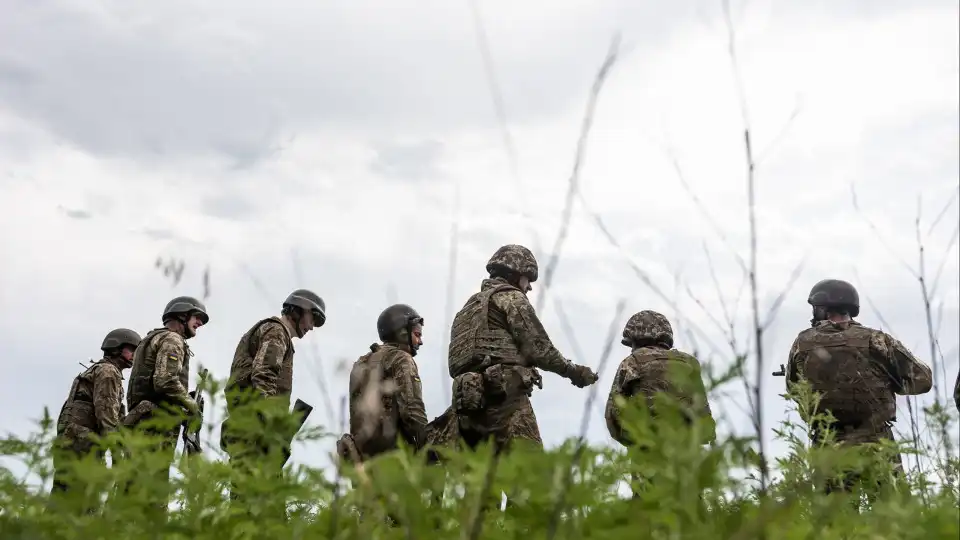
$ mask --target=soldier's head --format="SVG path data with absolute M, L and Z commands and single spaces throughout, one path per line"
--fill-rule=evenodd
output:
M 132 365 L 133 357 L 135 351 L 141 340 L 141 336 L 136 332 L 132 330 L 124 328 L 119 328 L 111 331 L 106 335 L 102 343 L 101 348 L 106 358 L 114 358 L 120 360 L 122 368 L 127 368 Z
M 405 304 L 395 304 L 385 309 L 379 316 L 377 322 L 377 329 L 380 340 L 385 343 L 394 344 L 408 351 L 412 356 L 416 356 L 418 349 L 423 343 L 422 335 L 424 320 L 413 307 Z
M 633 315 L 624 326 L 622 344 L 634 349 L 642 347 L 660 347 L 669 349 L 673 347 L 674 342 L 672 325 L 664 315 L 658 312 L 650 310 L 644 310 Z
M 324 300 L 318 294 L 306 289 L 299 289 L 292 292 L 282 304 L 282 315 L 292 322 L 296 330 L 297 336 L 301 338 L 314 328 L 319 328 L 325 324 L 326 317 Z
M 854 286 L 848 282 L 836 279 L 826 279 L 820 281 L 813 286 L 808 296 L 808 302 L 812 307 L 813 316 L 810 324 L 815 325 L 820 321 L 829 320 L 837 322 L 847 321 L 859 314 L 860 305 L 858 292 Z
M 501 247 L 492 255 L 485 267 L 491 278 L 502 278 L 518 288 L 526 294 L 532 290 L 531 284 L 538 280 L 538 263 L 532 252 L 524 246 L 515 244 L 509 244 Z
M 162 318 L 163 324 L 169 329 L 179 333 L 186 339 L 190 339 L 196 335 L 198 328 L 209 322 L 209 317 L 203 303 L 194 297 L 183 296 L 172 299 L 165 307 Z

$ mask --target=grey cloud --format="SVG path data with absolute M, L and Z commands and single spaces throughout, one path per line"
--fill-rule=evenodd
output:
M 257 207 L 248 199 L 231 192 L 225 192 L 219 194 L 205 197 L 201 202 L 201 209 L 203 213 L 209 216 L 230 220 L 243 221 L 250 221 L 257 216 Z
M 72 219 L 83 220 L 89 219 L 93 216 L 91 212 L 85 210 L 77 209 L 69 209 L 64 207 L 61 205 L 57 207 L 63 214 Z
M 375 146 L 376 157 L 371 166 L 371 170 L 386 177 L 415 182 L 433 177 L 438 173 L 437 164 L 443 152 L 443 144 L 435 140 L 430 139 L 412 143 L 390 143 Z

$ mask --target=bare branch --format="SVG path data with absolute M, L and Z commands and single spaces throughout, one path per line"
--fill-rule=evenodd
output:
M 793 270 L 786 286 L 775 299 L 768 313 L 765 321 L 763 325 L 763 329 L 768 329 L 774 321 L 779 310 L 786 296 L 792 289 L 802 272 L 805 265 L 806 254 L 800 260 Z
M 539 235 L 533 225 L 532 216 L 527 212 L 528 204 L 526 193 L 519 171 L 518 154 L 509 127 L 506 110 L 482 16 L 477 0 L 468 0 L 474 25 L 474 29 L 488 87 L 500 130 L 503 146 L 507 156 L 511 174 L 517 190 L 521 216 L 523 216 L 533 240 L 534 252 L 541 252 L 542 246 Z
M 728 50 L 738 95 L 743 124 L 743 137 L 747 174 L 748 214 L 750 233 L 750 245 L 749 278 L 755 338 L 756 361 L 755 410 L 761 474 L 761 493 L 766 494 L 769 477 L 769 471 L 766 463 L 765 450 L 762 398 L 765 379 L 763 345 L 763 337 L 764 329 L 760 321 L 757 279 L 757 258 L 758 254 L 756 217 L 755 174 L 756 165 L 754 160 L 751 139 L 751 127 L 744 88 L 737 55 L 735 30 L 731 16 L 729 0 L 722 0 L 724 18 L 728 33 Z M 766 536 L 765 527 L 762 536 Z
M 858 213 L 874 234 L 881 244 L 893 258 L 897 260 L 914 278 L 918 277 L 916 273 L 903 259 L 896 255 L 896 253 L 885 240 L 878 228 L 860 208 L 855 185 L 851 181 L 850 189 L 853 208 Z
M 584 116 L 582 122 L 572 171 L 569 179 L 565 205 L 562 211 L 560 229 L 557 236 L 552 253 L 545 270 L 542 291 L 537 300 L 536 311 L 541 311 L 546 296 L 553 279 L 569 229 L 572 213 L 574 198 L 579 189 L 580 170 L 585 157 L 587 144 L 594 117 L 594 113 L 599 96 L 609 72 L 617 60 L 620 43 L 620 35 L 616 34 L 612 40 L 604 61 L 598 72 L 590 92 Z

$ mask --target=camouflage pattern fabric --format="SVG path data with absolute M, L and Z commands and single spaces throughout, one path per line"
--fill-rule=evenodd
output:
M 615 401 L 617 396 L 642 399 L 649 411 L 652 419 L 657 419 L 657 394 L 663 394 L 671 398 L 681 409 L 691 423 L 695 419 L 707 420 L 702 426 L 707 430 L 700 435 L 700 444 L 707 444 L 716 439 L 715 424 L 701 375 L 701 367 L 697 359 L 691 355 L 663 346 L 636 347 L 620 364 L 614 378 L 605 408 L 606 425 L 612 438 L 626 446 L 633 444 L 620 421 L 620 410 Z M 627 328 L 632 328 L 629 322 Z
M 884 332 L 866 327 L 854 321 L 842 322 L 820 321 L 812 327 L 800 333 L 791 348 L 786 369 L 788 387 L 803 378 L 809 382 L 813 390 L 821 394 L 820 409 L 830 411 L 837 420 L 836 425 L 845 427 L 839 437 L 855 437 L 859 441 L 875 439 L 882 434 L 876 433 L 871 437 L 862 436 L 862 429 L 873 429 L 880 425 L 877 420 L 888 421 L 894 418 L 896 410 L 895 395 L 916 395 L 928 392 L 932 386 L 932 373 L 930 368 L 918 359 L 896 339 Z
M 104 436 L 118 429 L 123 415 L 123 393 L 121 360 L 114 358 L 103 358 L 84 371 L 75 378 L 68 396 L 60 412 L 57 422 L 57 437 L 54 443 L 53 461 L 54 465 L 53 491 L 67 491 L 70 487 L 66 463 L 90 455 L 95 445 L 89 436 L 94 435 Z M 105 465 L 103 449 L 97 449 L 95 456 Z
M 538 264 L 536 259 L 532 252 L 527 248 L 523 246 L 515 244 L 501 246 L 491 257 L 486 264 L 486 271 L 491 272 L 498 268 L 501 268 L 527 277 L 531 283 L 538 280 Z
M 235 350 L 226 392 L 251 389 L 264 397 L 287 396 L 286 404 L 289 408 L 289 399 L 292 389 L 294 348 L 292 338 L 296 331 L 286 319 L 279 317 L 271 317 L 258 322 L 242 336 Z
M 672 325 L 664 315 L 652 310 L 645 310 L 635 314 L 629 319 L 624 328 L 621 343 L 628 346 L 633 346 L 642 342 L 662 343 L 668 348 L 672 347 L 674 342 Z
M 371 352 L 361 357 L 354 363 L 350 375 L 350 394 L 349 399 L 350 421 L 350 433 L 362 458 L 366 459 L 397 448 L 399 438 L 415 448 L 420 448 L 425 442 L 425 431 L 428 422 L 422 397 L 422 385 L 416 363 L 409 352 L 393 344 L 371 344 Z
M 148 333 L 135 352 L 128 385 L 127 406 L 129 410 L 142 401 L 148 401 L 160 406 L 167 404 L 178 405 L 190 397 L 187 389 L 189 382 L 189 361 L 192 354 L 188 345 L 181 335 L 166 328 L 157 328 Z

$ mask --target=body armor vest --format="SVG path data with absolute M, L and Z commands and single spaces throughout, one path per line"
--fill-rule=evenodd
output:
M 102 435 L 102 428 L 97 419 L 93 400 L 94 394 L 94 381 L 100 369 L 118 369 L 114 365 L 104 360 L 100 360 L 77 376 L 74 380 L 67 398 L 58 416 L 57 427 L 58 433 L 63 433 L 67 425 L 71 424 L 88 429 Z
M 393 382 L 394 374 L 384 368 L 384 361 L 388 355 L 397 353 L 386 346 L 380 346 L 375 350 L 361 357 L 352 369 L 350 376 L 350 432 L 360 453 L 366 458 L 397 448 L 397 438 L 405 435 L 401 433 L 399 412 L 397 409 L 394 394 L 396 386 Z M 404 437 L 409 444 L 417 443 Z M 371 391 L 377 394 L 371 396 Z
M 518 290 L 513 285 L 501 284 L 472 295 L 454 318 L 451 330 L 451 338 L 448 350 L 449 375 L 454 378 L 466 373 L 478 373 L 493 365 L 500 364 L 524 364 L 516 344 L 508 330 L 504 315 L 497 310 L 490 310 L 490 300 L 494 294 L 509 290 Z
M 148 401 L 159 406 L 169 401 L 167 396 L 157 392 L 154 387 L 154 376 L 157 360 L 157 337 L 163 333 L 172 331 L 166 328 L 160 328 L 149 331 L 135 351 L 131 369 L 127 401 L 127 408 L 131 410 L 142 401 Z M 189 346 L 184 343 L 183 349 L 177 352 L 181 355 L 181 369 L 178 375 L 183 388 L 187 388 L 189 384 L 189 359 L 190 355 Z
M 282 327 L 286 342 L 286 348 L 277 381 L 277 395 L 289 397 L 292 392 L 294 346 L 290 332 L 280 319 L 276 317 L 271 317 L 259 321 L 245 333 L 237 345 L 230 371 L 231 377 L 225 390 L 228 394 L 232 391 L 250 389 L 251 385 L 253 362 L 261 344 L 257 336 L 258 330 L 266 324 L 273 323 Z
M 844 330 L 832 331 L 816 328 L 805 331 L 800 334 L 797 345 L 797 366 L 801 375 L 808 380 L 814 391 L 822 394 L 819 407 L 820 411 L 829 410 L 841 425 L 854 425 L 876 418 L 893 419 L 896 409 L 895 397 L 890 383 L 891 377 L 882 366 L 889 363 L 886 358 L 877 363 L 870 348 L 871 330 L 852 325 Z

